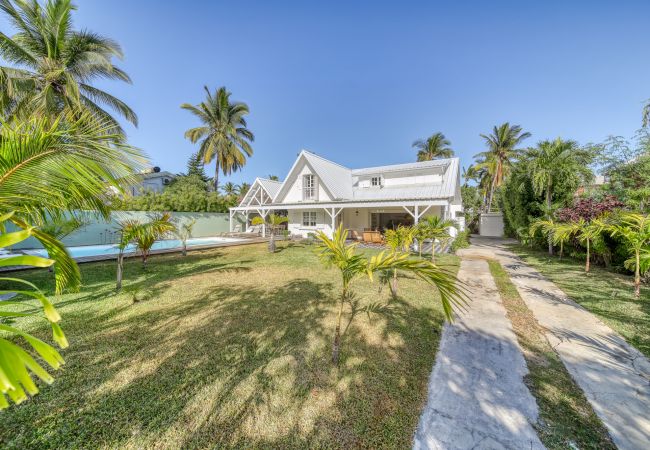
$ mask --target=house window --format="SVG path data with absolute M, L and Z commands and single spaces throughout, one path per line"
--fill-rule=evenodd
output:
M 381 177 L 379 176 L 375 177 L 372 177 L 371 180 L 371 186 L 374 187 L 381 187 L 382 183 L 381 182 Z
M 311 174 L 303 176 L 303 200 L 316 200 L 316 185 L 315 176 Z
M 316 212 L 302 212 L 303 216 L 302 225 L 305 226 L 316 226 Z

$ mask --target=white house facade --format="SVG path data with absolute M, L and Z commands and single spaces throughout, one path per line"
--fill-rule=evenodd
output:
M 423 217 L 433 215 L 457 220 L 462 230 L 464 222 L 460 189 L 459 159 L 455 158 L 357 169 L 350 169 L 310 152 L 303 150 L 298 156 L 289 173 L 283 182 L 257 178 L 246 195 L 238 206 L 230 209 L 230 231 L 257 231 L 250 225 L 252 217 L 259 216 L 266 217 L 269 213 L 286 214 L 289 220 L 288 229 L 291 234 L 305 237 L 319 230 L 329 235 L 340 225 L 349 230 L 351 237 L 359 236 L 365 231 L 382 231 L 400 224 L 409 225 L 418 223 Z

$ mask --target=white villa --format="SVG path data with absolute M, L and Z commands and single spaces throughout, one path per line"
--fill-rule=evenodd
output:
M 340 225 L 349 230 L 352 238 L 360 239 L 363 231 L 382 230 L 402 224 L 409 225 L 415 224 L 425 216 L 434 215 L 459 221 L 461 231 L 464 226 L 460 187 L 459 158 L 454 158 L 357 169 L 350 169 L 303 149 L 298 156 L 287 176 L 283 182 L 257 178 L 246 195 L 238 206 L 230 209 L 230 231 L 257 231 L 250 225 L 252 217 L 259 216 L 266 217 L 269 213 L 286 214 L 289 218 L 288 229 L 291 234 L 305 237 L 319 229 L 329 235 Z

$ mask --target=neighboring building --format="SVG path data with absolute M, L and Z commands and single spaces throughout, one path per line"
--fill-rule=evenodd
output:
M 146 192 L 162 192 L 167 185 L 169 185 L 176 176 L 168 171 L 161 171 L 159 167 L 154 167 L 149 171 L 140 175 L 141 179 L 140 183 L 136 184 L 131 187 L 131 195 L 136 196 L 141 195 Z
M 350 169 L 310 152 L 302 150 L 283 183 L 258 177 L 238 206 L 230 209 L 231 231 L 254 231 L 250 225 L 251 220 L 255 215 L 265 216 L 271 212 L 286 214 L 289 219 L 288 228 L 291 234 L 305 236 L 318 230 L 324 231 L 328 235 L 341 224 L 351 232 L 351 237 L 358 237 L 364 231 L 392 228 L 400 224 L 409 225 L 417 223 L 421 218 L 431 215 L 455 219 L 463 226 L 462 207 L 460 184 L 459 159 L 455 158 L 358 169 Z
M 593 192 L 595 192 L 603 188 L 604 185 L 609 182 L 608 178 L 603 175 L 596 175 L 592 181 L 588 184 L 579 187 L 576 191 L 574 196 L 579 196 Z

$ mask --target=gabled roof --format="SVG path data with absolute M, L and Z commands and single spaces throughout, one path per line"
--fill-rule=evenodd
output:
M 304 161 L 312 170 L 318 178 L 327 192 L 335 200 L 352 198 L 352 178 L 350 169 L 305 150 L 302 150 L 299 155 L 274 199 L 274 203 L 285 195 L 293 180 L 293 173 L 298 169 L 300 162 Z
M 256 192 L 256 186 L 258 186 L 265 191 L 271 201 L 274 198 L 282 184 L 281 182 L 268 179 L 261 178 L 257 177 L 244 197 L 242 199 L 239 206 L 250 203 L 249 202 L 250 197 Z
M 460 176 L 459 158 L 440 159 L 429 161 L 390 165 L 356 169 L 350 169 L 306 150 L 302 150 L 298 156 L 284 181 L 273 196 L 273 203 L 281 202 L 284 196 L 294 181 L 294 174 L 301 166 L 302 161 L 317 175 L 320 182 L 334 201 L 341 200 L 362 201 L 412 199 L 432 199 L 451 198 L 459 196 Z M 386 186 L 376 189 L 361 188 L 353 186 L 353 177 L 387 174 L 393 172 L 406 172 L 439 167 L 442 178 L 440 183 L 425 183 L 416 185 Z
M 262 178 L 258 178 L 256 179 L 265 190 L 271 198 L 274 198 L 282 185 L 282 182 L 274 180 Z

